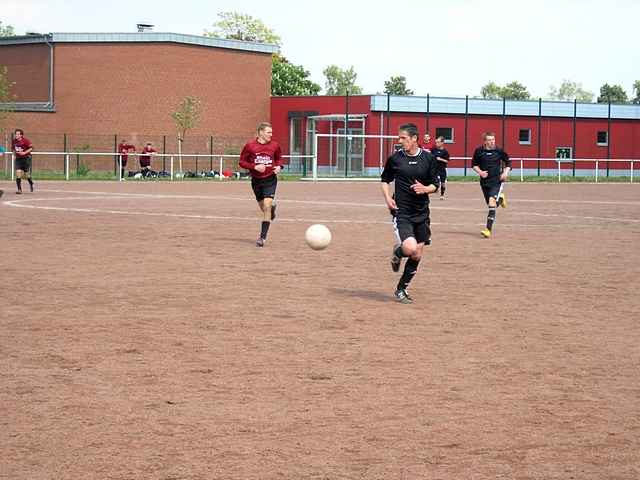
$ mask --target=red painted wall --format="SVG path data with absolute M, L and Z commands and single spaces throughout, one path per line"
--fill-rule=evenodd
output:
M 537 158 L 539 149 L 541 158 L 556 158 L 556 147 L 573 147 L 574 123 L 572 118 L 543 117 L 540 121 L 540 132 L 538 132 L 538 117 L 510 116 L 504 119 L 504 137 L 502 116 L 469 115 L 467 127 L 467 144 L 466 155 L 470 157 L 477 146 L 481 145 L 483 131 L 494 131 L 498 145 L 503 146 L 512 158 Z M 433 137 L 437 127 L 449 127 L 454 129 L 454 142 L 446 145 L 453 157 L 465 157 L 465 120 L 463 114 L 429 114 L 428 121 L 426 113 L 382 112 L 370 112 L 370 96 L 350 98 L 350 113 L 367 113 L 366 134 L 377 135 L 381 133 L 380 124 L 382 120 L 382 133 L 395 135 L 400 124 L 411 122 L 417 125 L 422 135 L 427 128 Z M 345 97 L 272 97 L 271 115 L 274 126 L 274 136 L 288 150 L 289 120 L 288 111 L 315 111 L 321 114 L 345 112 Z M 630 120 L 611 120 L 610 154 L 612 159 L 640 159 L 640 121 Z M 576 122 L 576 143 L 573 158 L 593 158 L 604 159 L 607 155 L 607 146 L 597 146 L 597 130 L 607 131 L 607 120 L 578 118 Z M 377 166 L 379 158 L 379 144 L 372 145 L 367 143 L 365 166 Z M 519 142 L 519 129 L 531 129 L 531 143 L 527 145 Z M 558 167 L 554 160 L 540 162 L 540 167 L 544 169 L 554 169 Z M 450 163 L 451 167 L 461 167 L 465 164 L 461 160 L 455 160 Z M 535 168 L 539 162 L 530 162 L 524 168 Z M 593 164 L 578 164 L 578 168 L 593 168 Z M 628 163 L 616 164 L 615 168 L 629 168 Z M 393 142 L 389 142 L 385 149 L 391 151 Z M 468 159 L 467 168 L 471 165 Z

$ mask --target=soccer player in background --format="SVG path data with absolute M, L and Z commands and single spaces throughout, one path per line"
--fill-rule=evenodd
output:
M 273 132 L 271 124 L 265 122 L 258 124 L 257 133 L 257 138 L 246 143 L 241 152 L 239 166 L 249 170 L 253 192 L 262 213 L 261 232 L 255 244 L 259 247 L 264 247 L 272 219 L 276 219 L 276 205 L 274 201 L 277 185 L 277 175 L 282 171 L 282 155 L 280 146 L 272 138 Z
M 511 162 L 507 153 L 496 146 L 495 135 L 492 131 L 483 133 L 483 145 L 477 148 L 474 152 L 472 163 L 473 170 L 480 176 L 480 185 L 489 211 L 487 217 L 486 228 L 481 231 L 482 237 L 489 238 L 492 234 L 492 230 L 496 217 L 496 210 L 498 206 L 507 207 L 506 197 L 503 191 L 503 183 L 507 182 L 509 174 L 511 170 Z
M 398 283 L 394 294 L 397 301 L 407 304 L 414 302 L 407 292 L 407 287 L 415 275 L 423 254 L 424 245 L 430 243 L 429 195 L 437 191 L 439 184 L 437 172 L 437 162 L 430 153 L 420 147 L 418 130 L 415 124 L 409 123 L 399 126 L 399 139 L 402 149 L 394 153 L 387 161 L 381 175 L 382 191 L 386 204 L 391 212 L 396 212 L 395 223 L 401 243 L 394 247 L 391 263 L 393 272 L 398 272 L 403 258 L 407 258 L 404 271 Z M 390 190 L 390 182 L 395 182 L 395 194 L 393 198 Z
M 431 151 L 432 156 L 437 160 L 438 170 L 438 174 L 440 182 L 440 199 L 444 201 L 445 196 L 447 177 L 447 167 L 450 157 L 449 153 L 444 146 L 444 136 L 438 136 L 435 141 L 435 147 Z
M 146 177 L 150 174 L 151 170 L 151 159 L 152 155 L 156 153 L 156 151 L 153 147 L 152 143 L 148 142 L 143 148 L 140 155 L 139 160 L 142 176 Z
M 15 154 L 15 161 L 17 194 L 22 194 L 22 178 L 26 178 L 30 186 L 30 191 L 34 192 L 34 183 L 31 177 L 32 158 L 31 154 L 33 149 L 32 143 L 25 137 L 22 129 L 16 129 L 14 132 L 14 137 L 12 141 L 12 149 Z
M 435 145 L 433 139 L 432 141 L 431 136 L 429 132 L 425 132 L 423 139 L 422 148 L 428 151 L 429 153 L 433 149 Z
M 121 178 L 124 179 L 125 177 L 125 167 L 127 166 L 128 158 L 128 154 L 131 150 L 135 151 L 135 147 L 127 143 L 128 142 L 123 138 L 118 146 L 118 151 L 120 155 L 121 171 Z

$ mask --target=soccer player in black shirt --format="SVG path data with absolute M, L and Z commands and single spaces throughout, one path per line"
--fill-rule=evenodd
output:
M 444 136 L 438 136 L 435 141 L 435 147 L 431 151 L 432 156 L 437 160 L 438 170 L 438 174 L 440 182 L 440 199 L 444 201 L 445 197 L 447 174 L 447 166 L 450 158 L 450 154 L 444 147 Z
M 507 181 L 511 168 L 511 162 L 507 153 L 501 149 L 496 147 L 495 140 L 495 133 L 486 131 L 483 135 L 484 142 L 483 146 L 476 148 L 473 156 L 472 163 L 473 170 L 480 176 L 480 184 L 489 210 L 487 218 L 486 228 L 480 232 L 485 238 L 489 238 L 492 233 L 492 229 L 496 216 L 496 210 L 497 206 L 507 207 L 506 197 L 503 191 L 503 183 Z
M 418 128 L 413 124 L 409 123 L 399 126 L 399 142 L 403 148 L 388 158 L 381 176 L 383 197 L 390 211 L 395 212 L 395 223 L 401 243 L 394 248 L 391 264 L 393 272 L 399 272 L 402 258 L 407 257 L 405 267 L 395 292 L 396 299 L 402 303 L 414 303 L 406 290 L 417 270 L 425 244 L 430 244 L 429 195 L 437 191 L 439 184 L 437 172 L 437 162 L 430 153 L 419 147 L 418 140 Z M 395 182 L 395 194 L 393 198 L 389 186 L 390 182 Z

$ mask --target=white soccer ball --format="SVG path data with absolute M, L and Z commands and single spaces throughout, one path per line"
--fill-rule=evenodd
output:
M 320 224 L 314 224 L 307 229 L 305 233 L 305 238 L 306 242 L 312 249 L 316 250 L 320 250 L 324 249 L 331 243 L 332 237 L 331 231 L 324 225 Z
M 134 176 L 135 179 L 140 179 L 144 176 L 140 173 L 136 173 Z

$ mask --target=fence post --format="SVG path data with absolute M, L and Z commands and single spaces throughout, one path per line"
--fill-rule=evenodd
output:
M 595 178 L 595 182 L 598 183 L 599 171 L 599 163 L 597 159 L 596 161 L 596 169 Z
M 559 160 L 555 160 L 557 161 L 558 169 L 558 182 L 561 183 L 561 162 Z
M 172 155 L 170 158 L 170 177 L 172 181 L 174 178 L 174 158 Z M 164 156 L 163 158 L 165 158 Z
M 163 167 L 163 171 L 166 171 L 166 158 L 164 155 L 166 155 L 166 135 L 163 135 Z
M 70 167 L 69 162 L 69 154 L 67 153 L 65 153 L 65 167 L 64 165 L 65 171 L 65 179 L 68 181 L 70 178 L 69 171 Z
M 11 155 L 11 180 L 14 181 L 15 181 L 15 153 L 12 152 Z
M 210 171 L 213 171 L 213 136 L 210 136 Z
M 635 161 L 631 160 L 630 165 L 630 179 L 631 183 L 633 183 L 634 167 L 634 162 Z
M 523 166 L 523 160 L 521 157 L 520 162 L 520 179 L 522 183 L 524 181 Z
M 219 180 L 222 180 L 223 164 L 224 160 L 222 155 L 220 155 L 220 165 L 219 176 Z

